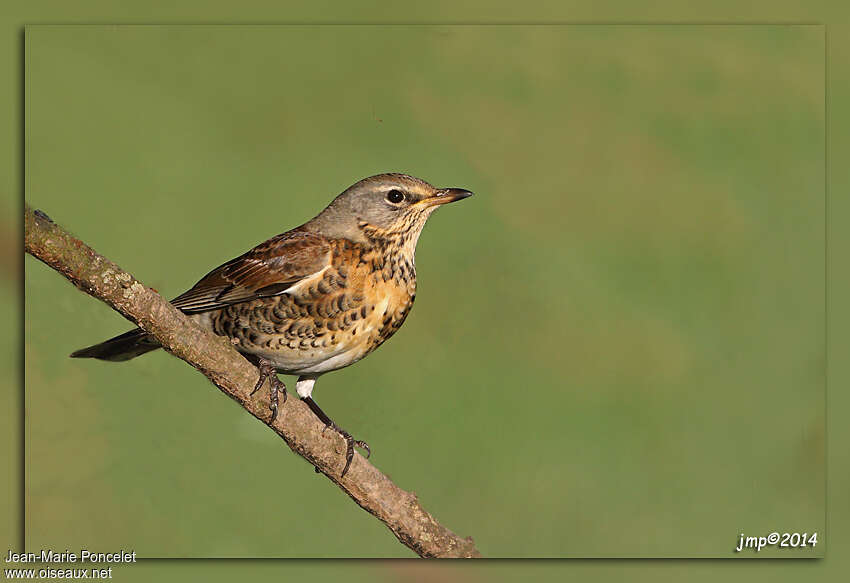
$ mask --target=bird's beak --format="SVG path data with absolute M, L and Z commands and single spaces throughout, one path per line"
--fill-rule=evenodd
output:
M 430 206 L 442 205 L 467 198 L 473 195 L 472 192 L 464 189 L 456 188 L 446 188 L 439 190 L 432 196 L 422 200 L 420 203 Z

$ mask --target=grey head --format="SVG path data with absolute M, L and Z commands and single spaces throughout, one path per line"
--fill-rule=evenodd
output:
M 380 239 L 392 240 L 402 238 L 415 244 L 427 219 L 439 206 L 469 197 L 473 192 L 458 188 L 438 188 L 416 177 L 399 173 L 385 173 L 366 178 L 349 187 L 339 195 L 318 215 L 301 227 L 306 230 L 319 232 L 328 237 L 348 239 L 359 242 Z

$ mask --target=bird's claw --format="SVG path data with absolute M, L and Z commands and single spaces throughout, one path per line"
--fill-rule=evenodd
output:
M 371 451 L 368 445 L 365 441 L 359 440 L 355 440 L 354 443 L 356 445 L 362 449 L 366 451 L 366 459 L 369 459 L 371 455 Z
M 365 441 L 355 439 L 345 430 L 334 424 L 326 424 L 323 430 L 323 434 L 326 429 L 330 428 L 336 431 L 346 442 L 346 462 L 340 477 L 344 477 L 348 471 L 352 462 L 354 453 L 354 446 L 364 449 L 367 453 L 366 458 L 368 459 L 371 455 L 371 451 L 368 445 Z
M 268 424 L 273 424 L 277 416 L 279 404 L 279 396 L 282 392 L 284 404 L 288 396 L 285 385 L 278 377 L 276 371 L 270 361 L 260 358 L 258 365 L 259 373 L 259 378 L 254 388 L 250 394 L 252 397 L 262 386 L 267 379 L 269 383 L 270 399 L 269 409 L 273 412 Z
M 322 435 L 329 427 L 337 432 L 346 442 L 346 462 L 342 472 L 341 477 L 345 476 L 349 469 L 353 459 L 355 445 L 363 449 L 367 452 L 367 458 L 371 455 L 371 451 L 367 443 L 360 440 L 356 440 L 346 431 L 333 422 L 321 409 L 310 396 L 304 396 L 302 399 L 324 425 L 322 431 Z

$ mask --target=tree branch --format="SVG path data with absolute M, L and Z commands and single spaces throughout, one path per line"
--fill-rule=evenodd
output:
M 165 350 L 192 365 L 251 414 L 265 424 L 270 417 L 268 391 L 258 391 L 254 397 L 249 396 L 258 378 L 258 370 L 233 348 L 228 340 L 202 328 L 175 308 L 155 291 L 139 282 L 131 275 L 65 231 L 40 211 L 34 211 L 27 205 L 25 211 L 25 248 L 27 252 L 60 273 L 81 290 L 103 301 L 156 338 Z M 422 557 L 481 557 L 471 537 L 461 538 L 439 523 L 419 503 L 415 494 L 401 489 L 357 452 L 345 479 L 340 477 L 345 448 L 344 441 L 334 432 L 323 433 L 324 426 L 300 399 L 290 399 L 281 403 L 277 420 L 270 428 L 278 434 L 294 452 L 303 457 L 364 509 L 384 523 L 402 543 Z

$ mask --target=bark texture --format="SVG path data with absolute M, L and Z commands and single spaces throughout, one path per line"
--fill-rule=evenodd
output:
M 357 452 L 346 477 L 339 478 L 344 462 L 345 443 L 334 431 L 323 432 L 324 426 L 297 397 L 280 403 L 278 417 L 273 425 L 268 425 L 270 414 L 267 390 L 260 390 L 251 398 L 250 393 L 258 380 L 259 371 L 232 347 L 228 340 L 198 326 L 156 292 L 64 230 L 43 213 L 25 206 L 25 251 L 60 273 L 79 289 L 107 304 L 156 338 L 168 352 L 187 362 L 203 374 L 217 387 L 280 436 L 293 451 L 304 458 L 354 500 L 358 505 L 384 523 L 402 543 L 422 557 L 481 557 L 471 537 L 462 538 L 441 524 L 421 506 L 415 494 L 402 489 Z

